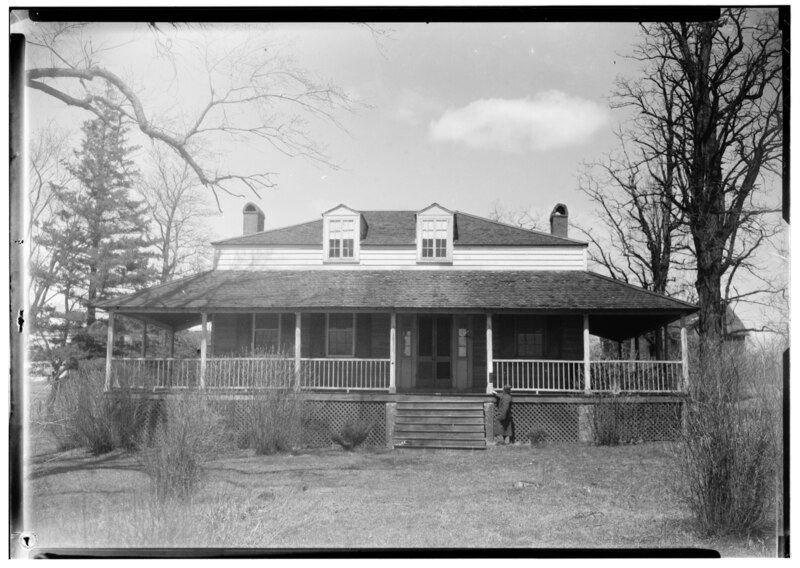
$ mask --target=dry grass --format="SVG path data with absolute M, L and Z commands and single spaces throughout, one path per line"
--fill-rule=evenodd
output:
M 697 547 L 717 549 L 725 556 L 774 556 L 774 540 L 704 540 L 694 535 L 688 511 L 683 510 L 664 485 L 670 450 L 664 443 L 606 447 L 567 445 L 494 447 L 484 451 L 370 451 L 346 452 L 339 449 L 292 455 L 258 456 L 244 449 L 209 464 L 208 480 L 189 503 L 158 505 L 149 499 L 148 481 L 132 456 L 118 452 L 97 458 L 78 451 L 36 458 L 30 481 L 30 528 L 36 532 L 40 547 L 147 547 L 158 546 L 290 548 L 365 547 L 462 547 L 492 548 L 585 547 Z

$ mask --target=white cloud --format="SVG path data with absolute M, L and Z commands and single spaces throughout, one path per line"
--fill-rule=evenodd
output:
M 429 133 L 433 140 L 462 143 L 471 148 L 487 148 L 509 152 L 540 151 L 577 145 L 585 142 L 609 120 L 609 111 L 597 103 L 551 89 L 523 99 L 480 99 L 458 109 L 448 109 L 438 120 L 431 123 Z

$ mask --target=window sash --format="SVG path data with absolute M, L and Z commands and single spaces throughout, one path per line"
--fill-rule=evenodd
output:
M 328 229 L 328 239 L 329 243 L 328 258 L 345 258 L 350 259 L 354 258 L 355 228 L 355 221 L 351 219 L 330 219 Z
M 422 258 L 447 258 L 448 254 L 448 221 L 441 219 L 430 219 L 422 221 L 421 238 L 421 252 Z
M 326 330 L 327 356 L 340 356 L 353 357 L 355 350 L 355 314 L 328 314 Z
M 281 319 L 280 314 L 261 314 L 257 313 L 253 315 L 253 353 L 275 353 L 280 350 L 281 330 Z

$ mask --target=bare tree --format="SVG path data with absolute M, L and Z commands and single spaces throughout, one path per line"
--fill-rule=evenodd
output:
M 541 230 L 544 225 L 542 212 L 533 211 L 530 207 L 526 208 L 525 207 L 509 208 L 505 206 L 497 199 L 492 205 L 492 209 L 488 216 L 489 219 L 521 228 L 532 230 Z
M 28 215 L 26 233 L 29 255 L 29 267 L 27 321 L 30 328 L 34 330 L 42 307 L 53 301 L 57 294 L 55 287 L 56 277 L 64 260 L 63 255 L 51 254 L 42 245 L 40 236 L 43 225 L 49 221 L 57 211 L 57 188 L 64 186 L 69 178 L 69 173 L 63 162 L 68 158 L 68 144 L 69 133 L 52 124 L 32 134 L 28 156 Z
M 196 272 L 208 266 L 210 250 L 207 244 L 208 235 L 204 228 L 203 219 L 213 213 L 197 190 L 197 182 L 189 165 L 164 152 L 154 145 L 148 154 L 154 170 L 143 177 L 141 191 L 151 216 L 152 237 L 158 252 L 157 259 L 160 283 L 165 283 L 188 272 Z
M 667 198 L 675 215 L 685 226 L 696 278 L 695 286 L 700 309 L 700 333 L 711 341 L 723 337 L 727 302 L 754 295 L 761 290 L 744 291 L 736 289 L 742 272 L 756 272 L 755 252 L 777 232 L 767 215 L 780 209 L 767 201 L 761 190 L 767 173 L 776 171 L 781 162 L 783 97 L 781 72 L 782 40 L 776 12 L 726 8 L 717 21 L 694 23 L 661 23 L 641 25 L 642 39 L 632 56 L 644 64 L 644 74 L 636 81 L 621 81 L 615 98 L 620 106 L 631 108 L 638 118 L 636 126 L 643 135 L 632 139 L 644 154 L 657 159 L 660 170 L 673 172 L 670 188 L 659 184 L 658 193 Z M 648 175 L 654 171 L 648 164 Z
M 26 71 L 26 86 L 71 106 L 102 117 L 102 105 L 115 106 L 126 120 L 157 144 L 168 148 L 190 168 L 200 184 L 210 189 L 218 200 L 219 191 L 239 196 L 244 188 L 255 193 L 274 186 L 274 172 L 262 164 L 251 173 L 230 169 L 214 150 L 222 143 L 274 150 L 288 156 L 298 156 L 331 165 L 323 149 L 309 134 L 308 118 L 322 119 L 341 127 L 336 112 L 355 108 L 351 96 L 334 84 L 316 79 L 269 43 L 265 30 L 242 25 L 215 36 L 204 28 L 165 27 L 152 24 L 125 38 L 121 31 L 115 44 L 109 45 L 93 37 L 96 25 L 81 23 L 38 23 L 27 34 L 31 65 Z M 143 42 L 142 57 L 151 51 L 155 61 L 172 65 L 173 77 L 154 92 L 145 91 L 134 80 L 108 67 L 105 62 L 109 53 L 135 41 Z M 152 101 L 185 80 L 196 79 L 198 72 L 204 76 L 205 102 L 190 112 L 181 104 L 165 111 Z M 109 89 L 116 97 L 107 97 Z
M 668 293 L 676 279 L 676 270 L 685 267 L 687 250 L 684 225 L 675 205 L 674 193 L 679 182 L 675 177 L 681 174 L 670 154 L 664 154 L 660 149 L 670 146 L 670 141 L 663 138 L 663 132 L 651 128 L 639 117 L 618 133 L 619 151 L 599 161 L 586 164 L 579 178 L 579 188 L 596 206 L 601 228 L 599 232 L 596 227 L 578 227 L 593 246 L 589 249 L 591 259 L 606 269 L 613 278 L 636 284 L 646 289 L 663 294 Z

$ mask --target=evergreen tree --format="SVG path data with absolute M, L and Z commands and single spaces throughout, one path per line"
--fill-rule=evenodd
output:
M 148 262 L 154 254 L 147 249 L 152 245 L 147 236 L 147 226 L 143 201 L 132 198 L 131 191 L 138 172 L 129 156 L 136 148 L 128 146 L 122 116 L 117 107 L 103 106 L 103 116 L 83 123 L 84 136 L 80 150 L 74 151 L 78 162 L 68 168 L 78 184 L 76 189 L 64 191 L 64 203 L 81 235 L 77 262 L 75 267 L 85 283 L 86 326 L 91 327 L 96 321 L 95 302 L 145 286 L 152 280 L 154 273 Z
M 100 355 L 104 352 L 105 326 L 97 321 L 96 302 L 139 289 L 154 281 L 155 273 L 149 262 L 153 255 L 152 244 L 148 238 L 147 223 L 143 202 L 135 198 L 132 191 L 139 173 L 129 155 L 137 149 L 128 145 L 126 128 L 121 114 L 116 107 L 105 105 L 101 116 L 85 122 L 82 128 L 83 136 L 80 149 L 74 152 L 76 160 L 67 167 L 73 179 L 71 183 L 54 189 L 59 205 L 57 214 L 42 224 L 39 242 L 57 262 L 57 270 L 46 272 L 44 276 L 54 279 L 53 284 L 62 297 L 63 312 L 53 305 L 42 314 L 48 321 L 39 323 L 45 345 L 49 341 L 55 353 L 62 352 L 72 357 Z

